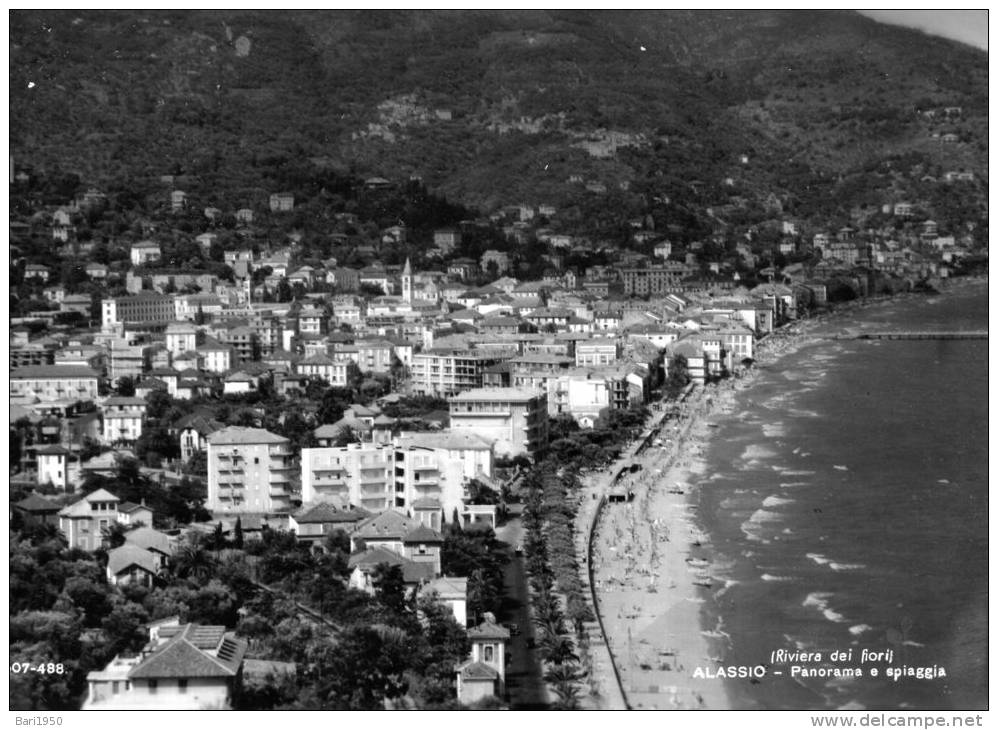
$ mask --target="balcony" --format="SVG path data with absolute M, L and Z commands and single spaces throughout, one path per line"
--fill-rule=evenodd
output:
M 435 477 L 429 477 L 417 480 L 413 482 L 413 486 L 418 489 L 418 488 L 428 486 L 435 486 L 439 485 L 439 478 Z
M 418 472 L 423 471 L 433 471 L 437 470 L 438 466 L 436 463 L 431 464 L 421 464 L 416 464 L 412 466 L 413 470 Z
M 323 478 L 315 476 L 313 478 L 313 487 L 345 487 L 347 484 L 346 480 L 342 478 Z

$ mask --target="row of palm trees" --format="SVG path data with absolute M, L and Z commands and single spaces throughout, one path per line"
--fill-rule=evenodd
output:
M 526 479 L 527 498 L 524 513 L 524 524 L 527 530 L 525 549 L 534 622 L 539 634 L 538 645 L 546 666 L 545 678 L 557 698 L 555 707 L 559 709 L 578 709 L 582 693 L 580 682 L 587 673 L 588 655 L 584 645 L 575 642 L 559 593 L 564 593 L 563 575 L 567 566 L 563 558 L 573 555 L 570 530 L 564 531 L 573 510 L 565 508 L 571 502 L 565 499 L 565 481 L 550 467 L 538 465 Z M 581 630 L 581 623 L 572 615 L 577 630 Z M 580 653 L 586 661 L 580 664 Z

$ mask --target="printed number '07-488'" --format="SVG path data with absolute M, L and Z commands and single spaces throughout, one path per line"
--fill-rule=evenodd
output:
M 43 674 L 62 674 L 66 671 L 63 663 L 46 663 L 35 665 L 25 662 L 15 662 L 10 665 L 10 673 L 17 674 L 32 672 Z

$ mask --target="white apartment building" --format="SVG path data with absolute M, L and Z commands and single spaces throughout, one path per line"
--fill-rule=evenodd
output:
M 9 374 L 10 398 L 34 398 L 40 401 L 55 401 L 59 400 L 82 401 L 95 399 L 98 394 L 98 373 L 87 367 L 71 366 L 40 365 L 17 368 Z
M 394 487 L 392 481 L 395 456 L 393 447 L 389 445 L 362 443 L 354 443 L 343 447 L 311 448 L 301 449 L 301 495 L 303 504 L 318 502 L 331 502 L 348 503 L 372 512 L 380 512 L 394 505 Z
M 395 444 L 352 443 L 347 446 L 303 449 L 301 460 L 302 503 L 307 504 L 322 502 L 348 503 L 376 513 L 390 508 L 408 510 L 418 503 L 422 506 L 436 502 L 436 509 L 449 516 L 456 510 L 463 512 L 465 485 L 470 478 L 492 475 L 493 457 L 491 443 L 478 435 L 470 433 L 433 432 L 408 434 L 397 438 Z
M 263 429 L 231 426 L 208 435 L 208 498 L 205 507 L 216 514 L 271 513 L 284 511 L 290 508 L 291 464 L 292 455 L 288 439 L 271 433 Z
M 575 366 L 600 366 L 613 364 L 620 358 L 620 347 L 617 340 L 610 338 L 601 338 L 577 342 L 575 348 Z
M 333 386 L 343 387 L 347 385 L 348 379 L 347 373 L 351 360 L 347 359 L 335 359 L 320 353 L 307 358 L 295 365 L 297 374 L 321 378 Z
M 548 447 L 547 395 L 544 391 L 510 388 L 480 388 L 459 393 L 450 399 L 450 427 L 453 432 L 469 432 L 493 441 L 496 454 L 511 456 L 536 452 Z
M 203 357 L 203 369 L 209 372 L 220 373 L 224 373 L 228 371 L 232 368 L 232 358 L 233 349 L 231 346 L 222 344 L 211 338 L 206 338 L 204 343 L 196 348 L 197 353 Z
M 146 402 L 143 398 L 131 397 L 109 397 L 101 407 L 103 422 L 103 438 L 105 443 L 112 444 L 120 442 L 135 442 L 142 433 L 143 421 L 146 408 Z
M 444 397 L 482 386 L 482 374 L 486 368 L 501 361 L 501 358 L 491 354 L 449 349 L 432 349 L 413 356 L 411 372 L 413 390 L 420 395 L 435 395 Z
M 195 325 L 184 322 L 176 322 L 168 325 L 165 334 L 165 344 L 167 349 L 173 357 L 195 350 L 197 346 L 197 337 L 198 331 Z

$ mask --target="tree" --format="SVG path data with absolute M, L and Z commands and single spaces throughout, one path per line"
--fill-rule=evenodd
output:
M 500 494 L 477 479 L 472 479 L 468 482 L 467 491 L 469 495 L 468 504 L 477 505 L 496 505 L 500 503 Z
M 275 296 L 278 303 L 283 303 L 291 301 L 293 294 L 290 286 L 286 279 L 282 277 L 278 283 L 276 288 L 276 292 Z
M 200 542 L 192 541 L 181 548 L 174 556 L 174 571 L 180 578 L 189 578 L 201 582 L 205 581 L 210 576 L 215 565 L 215 560 Z
M 578 656 L 575 654 L 574 645 L 571 638 L 565 635 L 553 634 L 545 633 L 539 644 L 546 661 L 555 664 L 561 664 L 578 660 Z
M 669 361 L 668 373 L 665 388 L 670 397 L 674 397 L 688 385 L 690 381 L 687 360 L 685 356 L 678 354 Z
M 407 673 L 420 654 L 404 632 L 374 626 L 358 624 L 350 627 L 340 636 L 338 642 L 315 641 L 308 648 L 308 672 L 304 691 L 295 705 L 297 709 L 357 710 L 383 709 L 385 701 L 403 697 L 409 688 Z
M 122 523 L 115 521 L 106 529 L 105 537 L 109 549 L 113 549 L 122 546 L 126 542 L 125 538 L 126 528 Z
M 241 517 L 238 516 L 234 527 L 234 533 L 233 546 L 239 549 L 242 549 L 244 544 L 244 539 L 243 530 L 241 522 Z
M 344 425 L 337 430 L 335 439 L 334 440 L 334 446 L 339 447 L 343 447 L 353 443 L 357 443 L 361 440 L 356 431 L 350 426 Z
M 116 391 L 119 396 L 126 397 L 135 397 L 135 380 L 129 376 L 123 376 L 118 379 L 116 387 Z
M 162 419 L 174 404 L 173 400 L 166 390 L 153 389 L 146 397 L 147 405 L 146 414 L 147 420 L 152 421 Z
M 221 522 L 218 522 L 212 536 L 212 548 L 217 552 L 223 550 L 226 546 L 226 540 Z
M 389 565 L 385 563 L 379 563 L 372 573 L 372 582 L 375 592 L 375 596 L 378 600 L 382 604 L 397 617 L 403 616 L 407 611 L 405 583 L 401 565 Z
M 159 466 L 162 459 L 174 459 L 179 457 L 179 442 L 172 436 L 161 422 L 154 425 L 148 425 L 144 428 L 135 445 L 136 456 L 148 466 L 155 468 Z

